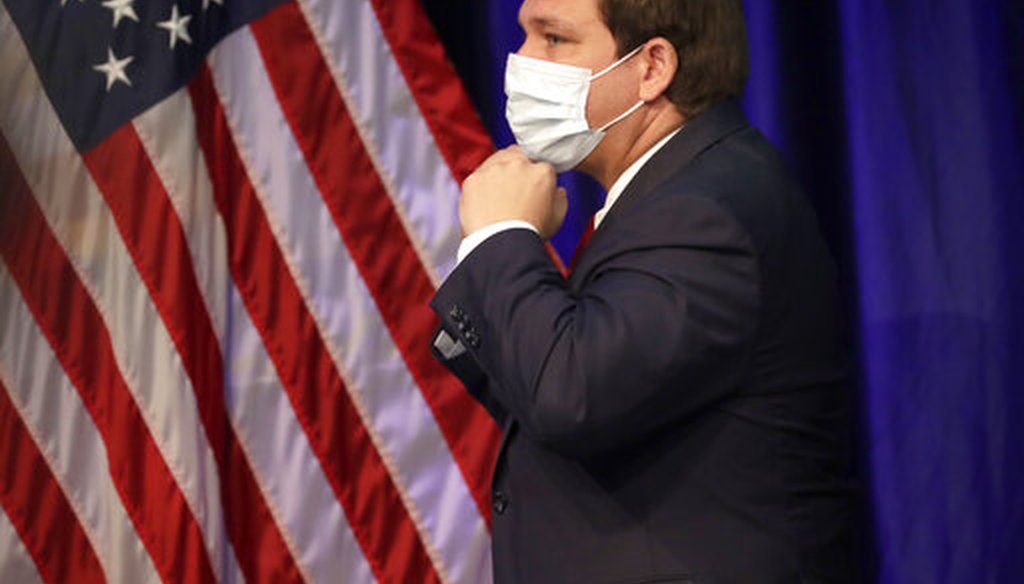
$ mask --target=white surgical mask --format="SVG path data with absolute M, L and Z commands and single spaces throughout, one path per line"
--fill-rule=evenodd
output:
M 512 54 L 508 57 L 505 80 L 505 91 L 507 96 L 506 117 L 518 144 L 529 159 L 551 163 L 558 173 L 575 167 L 590 154 L 603 138 L 607 129 L 635 112 L 645 103 L 641 100 L 614 119 L 597 129 L 590 128 L 586 116 L 587 100 L 592 82 L 609 72 L 642 50 L 642 45 L 595 75 L 588 69 Z

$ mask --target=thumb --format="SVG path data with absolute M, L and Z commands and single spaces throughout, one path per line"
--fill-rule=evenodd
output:
M 558 187 L 556 190 L 554 202 L 556 213 L 559 216 L 563 218 L 567 212 L 568 206 L 568 198 L 566 189 L 562 187 Z
M 549 216 L 549 222 L 545 230 L 545 239 L 550 239 L 558 230 L 562 224 L 566 216 L 568 208 L 568 200 L 566 188 L 558 187 L 555 192 L 552 202 L 551 212 Z

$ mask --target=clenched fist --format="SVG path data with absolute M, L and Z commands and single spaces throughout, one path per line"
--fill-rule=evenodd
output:
M 516 145 L 495 153 L 463 182 L 459 208 L 459 214 L 464 236 L 494 223 L 510 220 L 520 220 L 528 222 L 537 229 L 542 239 L 548 240 L 557 232 L 566 215 L 568 204 L 565 190 L 556 186 L 556 173 L 550 164 L 530 161 Z

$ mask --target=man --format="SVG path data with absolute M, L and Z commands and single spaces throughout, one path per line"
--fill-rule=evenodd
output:
M 465 238 L 458 265 L 431 302 L 443 322 L 434 344 L 435 352 L 506 430 L 492 481 L 494 572 L 497 583 L 587 582 L 808 583 L 854 581 L 846 550 L 852 498 L 844 481 L 846 363 L 839 342 L 835 274 L 812 211 L 765 138 L 749 126 L 733 98 L 741 93 L 748 70 L 741 0 L 525 0 L 519 18 L 527 38 L 507 69 L 508 117 L 520 145 L 495 154 L 465 181 L 459 209 Z M 610 193 L 596 219 L 596 231 L 568 280 L 552 265 L 543 244 L 560 226 L 566 211 L 565 193 L 555 187 L 555 173 L 574 166 L 598 179 Z

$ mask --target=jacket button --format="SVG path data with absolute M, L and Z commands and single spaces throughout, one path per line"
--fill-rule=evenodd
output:
M 502 515 L 506 510 L 509 503 L 508 497 L 503 491 L 498 491 L 493 493 L 492 504 L 493 511 L 498 515 Z
M 461 323 L 465 321 L 466 316 L 464 311 L 460 307 L 456 306 L 450 309 L 449 315 L 452 320 L 457 323 Z

